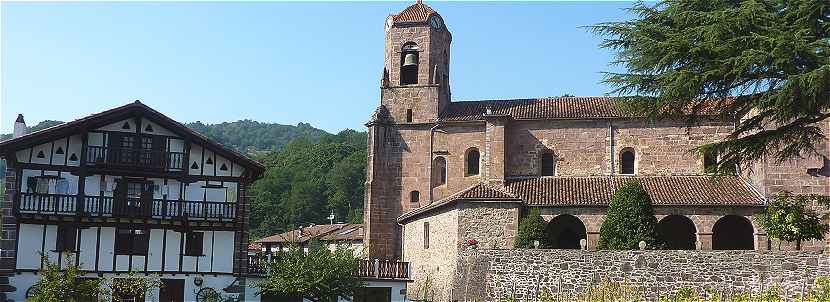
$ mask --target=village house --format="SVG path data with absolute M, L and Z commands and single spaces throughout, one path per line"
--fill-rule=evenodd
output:
M 828 169 L 826 156 L 805 158 L 782 163 L 764 160 L 747 167 L 736 167 L 737 174 L 713 179 L 705 171 L 719 159 L 715 154 L 699 155 L 689 150 L 727 138 L 734 128 L 734 120 L 704 115 L 699 123 L 688 128 L 684 121 L 668 119 L 650 121 L 620 110 L 619 99 L 612 97 L 550 97 L 504 100 L 452 101 L 450 88 L 451 34 L 441 15 L 420 1 L 387 18 L 383 69 L 380 84 L 380 104 L 367 124 L 369 143 L 365 207 L 366 245 L 370 258 L 400 258 L 411 263 L 413 283 L 407 292 L 414 293 L 428 282 L 438 298 L 451 296 L 460 251 L 470 244 L 489 249 L 512 249 L 520 218 L 531 208 L 538 208 L 547 222 L 546 234 L 555 249 L 595 249 L 606 209 L 616 188 L 629 181 L 639 182 L 651 197 L 659 223 L 658 234 L 673 250 L 764 250 L 779 247 L 779 242 L 770 241 L 752 218 L 776 192 L 828 194 Z M 803 249 L 822 250 L 828 242 L 811 242 L 803 245 Z M 827 154 L 827 144 L 820 145 L 820 152 Z M 784 249 L 792 248 L 791 243 L 781 243 Z
M 312 225 L 265 237 L 254 241 L 249 247 L 249 251 L 254 253 L 284 251 L 294 247 L 302 248 L 307 251 L 310 244 L 319 244 L 326 247 L 331 250 L 335 250 L 339 246 L 344 246 L 354 251 L 356 255 L 362 255 L 363 251 L 363 245 L 364 229 L 362 224 L 354 224 L 336 223 L 338 224 L 318 225 Z
M 14 138 L 0 143 L 0 154 L 6 162 L 5 185 L 2 249 L 2 272 L 8 275 L 14 290 L 7 294 L 11 300 L 22 301 L 33 294 L 39 271 L 48 262 L 79 266 L 86 278 L 113 278 L 115 283 L 129 272 L 161 274 L 162 290 L 153 294 L 153 298 L 162 301 L 193 301 L 211 291 L 238 295 L 244 285 L 247 261 L 247 227 L 248 187 L 264 170 L 262 165 L 189 129 L 183 125 L 137 101 L 132 103 L 33 133 L 27 134 L 23 116 L 19 116 L 14 128 Z

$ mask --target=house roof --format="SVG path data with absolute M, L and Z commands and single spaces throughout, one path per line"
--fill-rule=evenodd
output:
M 422 3 L 421 1 L 417 1 L 416 3 L 408 7 L 399 13 L 392 16 L 395 23 L 426 23 L 431 15 L 436 14 L 436 13 L 431 7 L 427 5 Z
M 507 202 L 519 200 L 529 206 L 607 206 L 611 202 L 614 192 L 626 182 L 633 181 L 640 183 L 651 198 L 654 205 L 663 206 L 758 206 L 764 203 L 763 197 L 744 180 L 737 176 L 726 176 L 714 177 L 706 175 L 689 175 L 675 176 L 601 176 L 579 177 L 540 177 L 516 179 L 509 179 L 503 188 L 481 183 L 472 186 L 448 197 L 404 214 L 398 218 L 398 222 L 404 222 L 428 212 L 461 201 L 498 201 Z
M 454 204 L 459 201 L 506 202 L 521 202 L 520 198 L 502 188 L 484 183 L 478 183 L 445 198 L 401 215 L 397 220 L 402 222 L 421 215 L 428 212 Z
M 326 225 L 313 225 L 296 229 L 266 237 L 255 241 L 254 243 L 262 245 L 267 244 L 277 244 L 294 243 L 299 244 L 308 242 L 314 240 L 328 241 L 351 240 L 362 240 L 363 228 L 363 224 L 330 224 Z M 358 233 L 360 239 L 358 239 Z M 358 232 L 355 234 L 351 233 Z
M 128 118 L 132 116 L 141 115 L 178 134 L 198 142 L 208 147 L 222 155 L 238 162 L 255 173 L 253 175 L 260 175 L 265 169 L 263 165 L 234 150 L 225 146 L 193 130 L 138 101 L 131 103 L 87 116 L 76 120 L 44 129 L 19 137 L 0 142 L 0 155 L 18 149 L 33 146 L 50 140 L 75 134 L 84 129 L 90 129 L 100 127 L 124 118 Z

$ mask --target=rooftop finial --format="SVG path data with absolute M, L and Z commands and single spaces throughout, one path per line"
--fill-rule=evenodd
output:
M 421 4 L 424 2 L 421 0 L 416 0 L 416 4 Z

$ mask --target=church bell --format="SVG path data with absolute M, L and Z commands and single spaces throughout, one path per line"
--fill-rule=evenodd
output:
M 404 58 L 404 62 L 403 66 L 414 66 L 418 64 L 418 59 L 416 54 L 412 53 L 407 53 Z

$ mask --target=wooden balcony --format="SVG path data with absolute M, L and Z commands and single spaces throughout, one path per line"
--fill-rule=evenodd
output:
M 405 262 L 390 260 L 384 260 L 375 259 L 371 260 L 361 260 L 358 269 L 354 274 L 362 279 L 381 280 L 397 280 L 408 281 L 410 272 L 409 263 Z M 277 254 L 272 254 L 270 258 L 267 254 L 261 254 L 259 255 L 248 255 L 248 273 L 252 275 L 263 275 L 267 274 L 267 268 L 269 261 L 278 257 Z
M 93 217 L 142 218 L 167 219 L 205 220 L 214 221 L 234 221 L 236 217 L 236 203 L 230 202 L 169 200 L 154 199 L 145 201 L 138 198 L 128 198 L 124 200 L 116 200 L 112 197 L 87 196 L 79 203 L 79 197 L 75 195 L 29 193 L 21 193 L 16 209 L 17 213 L 59 215 L 79 215 Z
M 117 148 L 97 146 L 87 146 L 86 166 L 117 168 L 134 168 L 146 170 L 184 170 L 186 167 L 184 152 L 173 152 L 131 148 Z

